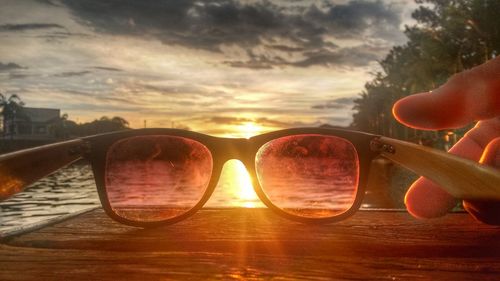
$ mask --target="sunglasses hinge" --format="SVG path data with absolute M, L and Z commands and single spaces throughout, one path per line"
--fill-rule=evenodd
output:
M 372 150 L 373 151 L 380 152 L 384 152 L 392 154 L 394 154 L 396 151 L 395 147 L 389 144 L 383 143 L 378 137 L 370 141 L 370 147 Z

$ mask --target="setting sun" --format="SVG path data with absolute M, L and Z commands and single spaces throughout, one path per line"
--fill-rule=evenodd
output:
M 240 126 L 239 129 L 241 131 L 241 135 L 247 139 L 253 136 L 257 135 L 262 132 L 262 127 L 254 123 L 250 122 L 246 123 L 245 123 Z

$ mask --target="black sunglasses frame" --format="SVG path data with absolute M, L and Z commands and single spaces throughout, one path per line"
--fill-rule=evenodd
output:
M 361 206 L 365 191 L 371 161 L 379 154 L 371 149 L 370 144 L 377 136 L 359 132 L 338 129 L 316 128 L 295 128 L 271 132 L 247 139 L 241 138 L 219 138 L 195 132 L 176 129 L 142 129 L 125 131 L 90 137 L 82 138 L 87 144 L 84 156 L 91 164 L 100 200 L 103 208 L 109 217 L 123 224 L 140 227 L 152 227 L 170 224 L 183 220 L 196 213 L 209 199 L 214 191 L 219 179 L 223 166 L 228 160 L 235 159 L 242 161 L 250 175 L 255 192 L 261 201 L 269 208 L 279 215 L 288 219 L 304 223 L 329 223 L 342 220 L 354 214 Z M 203 196 L 198 203 L 186 212 L 176 217 L 164 220 L 149 222 L 129 220 L 116 214 L 111 206 L 107 196 L 105 180 L 106 158 L 107 153 L 111 146 L 117 142 L 124 139 L 137 136 L 147 136 L 149 135 L 157 135 L 182 137 L 197 141 L 207 147 L 212 155 L 213 166 L 211 178 Z M 292 215 L 275 206 L 267 197 L 257 179 L 255 164 L 255 159 L 257 152 L 263 145 L 272 140 L 283 137 L 303 134 L 314 134 L 344 138 L 353 144 L 357 152 L 359 161 L 359 178 L 356 197 L 351 207 L 343 213 L 331 217 L 319 218 L 309 218 Z

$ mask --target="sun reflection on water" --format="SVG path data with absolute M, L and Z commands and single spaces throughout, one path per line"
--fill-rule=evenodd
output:
M 237 195 L 240 200 L 240 206 L 247 208 L 254 208 L 261 205 L 257 196 L 253 188 L 250 176 L 246 169 L 245 165 L 240 161 L 234 161 L 228 164 L 230 178 L 234 185 L 232 185 L 234 194 Z
M 214 207 L 232 207 L 255 208 L 260 208 L 265 207 L 264 205 L 257 196 L 253 188 L 250 176 L 247 171 L 244 164 L 238 160 L 230 160 L 225 165 L 214 193 L 207 204 L 207 206 Z

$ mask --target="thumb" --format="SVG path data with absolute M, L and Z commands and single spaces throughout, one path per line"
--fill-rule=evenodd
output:
M 500 225 L 500 201 L 464 201 L 463 204 L 465 209 L 476 219 L 485 223 L 495 225 Z M 479 162 L 488 165 L 496 167 L 500 169 L 500 137 L 491 141 L 486 147 Z

